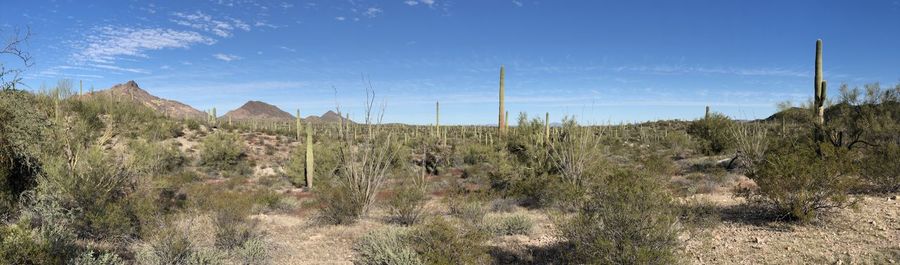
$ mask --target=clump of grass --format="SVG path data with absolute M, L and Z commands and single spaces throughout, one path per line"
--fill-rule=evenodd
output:
M 521 214 L 508 214 L 504 215 L 498 215 L 488 216 L 485 221 L 486 227 L 493 235 L 501 236 L 516 235 L 527 235 L 531 233 L 533 229 L 534 223 L 528 216 Z

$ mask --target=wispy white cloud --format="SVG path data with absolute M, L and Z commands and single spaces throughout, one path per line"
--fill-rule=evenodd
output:
M 228 54 L 218 53 L 213 55 L 214 58 L 224 61 L 229 62 L 242 59 L 242 57 L 236 55 Z
M 750 76 L 775 76 L 798 77 L 807 77 L 810 75 L 806 72 L 777 68 L 732 68 L 710 67 L 685 66 L 681 65 L 656 65 L 654 66 L 625 66 L 617 67 L 612 70 L 619 72 L 625 71 L 630 72 L 646 72 L 656 74 L 687 74 L 691 73 L 706 74 L 726 74 Z
M 197 11 L 193 13 L 189 13 L 175 12 L 171 14 L 175 17 L 169 20 L 179 25 L 186 26 L 212 33 L 220 37 L 230 37 L 234 34 L 232 32 L 237 28 L 248 32 L 250 29 L 249 25 L 238 19 L 230 18 L 226 19 L 229 21 L 215 19 L 211 16 L 201 11 Z
M 523 3 L 521 1 L 517 0 L 512 0 L 512 3 L 517 6 L 520 7 L 524 6 L 523 5 Z
M 75 43 L 76 52 L 72 56 L 72 63 L 78 65 L 90 64 L 99 65 L 106 65 L 109 69 L 116 62 L 124 58 L 132 57 L 147 58 L 147 51 L 178 48 L 187 48 L 197 44 L 212 45 L 215 41 L 196 32 L 157 28 L 146 28 L 142 29 L 123 27 L 106 26 L 98 28 L 88 35 L 85 40 Z
M 342 16 L 339 16 L 335 17 L 336 20 L 341 21 L 345 21 L 346 19 L 347 18 Z
M 379 8 L 373 7 L 369 7 L 364 13 L 363 11 L 363 15 L 368 16 L 366 17 L 372 18 L 376 17 L 382 13 L 383 13 L 383 10 Z
M 291 52 L 293 53 L 297 51 L 296 49 L 291 48 L 284 46 L 279 46 L 278 48 L 286 51 Z
M 406 3 L 404 4 L 411 6 L 415 6 L 421 4 L 426 5 L 430 7 L 436 4 L 435 0 L 407 0 L 403 2 Z

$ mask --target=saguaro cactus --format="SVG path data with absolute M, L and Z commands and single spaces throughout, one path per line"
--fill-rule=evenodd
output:
M 550 134 L 549 114 L 549 112 L 545 112 L 545 117 L 544 140 L 544 144 L 549 144 Z
M 705 114 L 704 119 L 709 119 L 710 115 L 710 107 L 707 105 L 705 108 Z
M 296 112 L 296 136 L 298 141 L 300 141 L 302 136 L 301 135 L 302 128 L 301 119 L 301 115 L 299 107 Z
M 440 122 L 439 123 L 440 117 L 439 113 L 440 113 L 439 101 L 436 101 L 436 108 L 435 119 L 436 117 L 435 124 L 435 134 L 437 137 L 441 137 Z
M 314 172 L 315 172 L 314 158 L 313 145 L 312 130 L 311 126 L 307 126 L 306 131 L 307 137 L 306 142 L 307 140 L 306 147 L 306 184 L 308 189 L 312 189 L 313 185 Z
M 498 124 L 499 132 L 501 136 L 505 134 L 506 123 L 504 99 L 505 88 L 504 87 L 504 75 L 505 73 L 503 65 L 500 69 L 499 90 L 499 111 Z
M 816 41 L 815 69 L 814 84 L 815 93 L 814 98 L 814 109 L 816 116 L 816 121 L 818 125 L 824 125 L 824 115 L 826 95 L 826 82 L 823 78 L 822 61 L 822 40 L 820 39 Z

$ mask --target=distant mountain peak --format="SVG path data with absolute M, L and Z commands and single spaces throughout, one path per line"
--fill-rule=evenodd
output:
M 276 106 L 260 101 L 250 100 L 237 109 L 228 112 L 222 117 L 230 117 L 236 120 L 256 119 L 271 120 L 289 120 L 294 119 L 294 116 L 280 109 Z

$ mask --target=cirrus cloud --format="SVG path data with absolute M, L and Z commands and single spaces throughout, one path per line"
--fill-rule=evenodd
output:
M 181 48 L 188 48 L 193 45 L 198 44 L 213 45 L 216 41 L 196 32 L 157 28 L 139 28 L 106 26 L 98 28 L 83 41 L 75 44 L 77 50 L 72 56 L 73 64 L 85 64 L 89 63 L 110 65 L 121 59 L 130 57 L 147 58 L 147 51 Z

